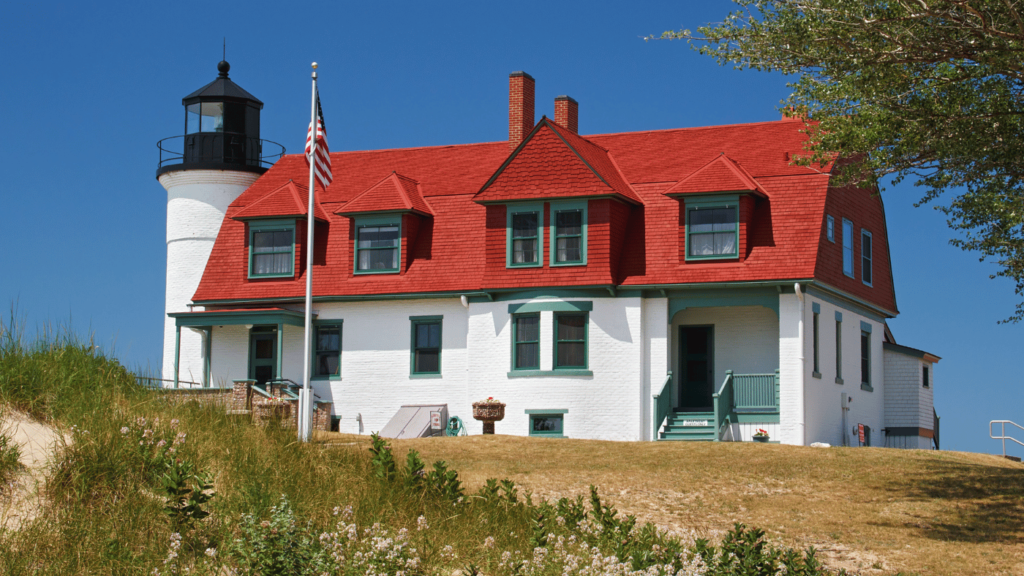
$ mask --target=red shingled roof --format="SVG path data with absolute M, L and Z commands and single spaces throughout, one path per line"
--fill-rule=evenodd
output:
M 476 196 L 475 201 L 485 203 L 526 200 L 605 196 L 612 195 L 632 203 L 642 204 L 642 200 L 625 180 L 606 150 L 543 117 L 540 122 Z
M 290 179 L 287 183 L 268 193 L 236 213 L 232 217 L 239 220 L 275 217 L 306 217 L 308 210 L 308 189 L 297 185 Z M 314 201 L 314 213 L 316 219 L 326 221 L 327 215 L 319 202 Z
M 336 212 L 344 215 L 373 212 L 413 212 L 428 215 L 433 215 L 430 207 L 423 198 L 418 182 L 394 172 L 344 205 L 343 209 Z
M 318 198 L 329 225 L 318 226 L 313 287 L 316 296 L 330 296 L 479 291 L 484 287 L 487 267 L 504 260 L 504 247 L 486 243 L 488 226 L 497 226 L 498 219 L 488 220 L 486 204 L 517 200 L 599 196 L 616 198 L 629 208 L 626 219 L 591 221 L 592 243 L 599 234 L 612 234 L 618 241 L 606 278 L 622 286 L 801 279 L 815 278 L 817 256 L 822 237 L 831 166 L 791 166 L 789 157 L 802 151 L 806 139 L 801 122 L 770 122 L 740 125 L 581 136 L 543 119 L 525 142 L 510 155 L 507 141 L 466 145 L 331 153 L 336 179 Z M 230 205 L 193 301 L 206 303 L 273 298 L 303 298 L 305 268 L 297 266 L 294 278 L 249 281 L 247 277 L 247 243 L 243 218 L 260 213 L 289 181 L 304 179 L 308 170 L 301 154 L 285 156 Z M 757 198 L 749 230 L 748 253 L 738 261 L 692 263 L 680 257 L 681 204 L 688 192 L 757 189 L 768 196 Z M 409 262 L 400 274 L 352 275 L 351 219 L 338 215 L 389 206 L 393 209 L 418 210 L 435 215 L 408 238 Z M 521 269 L 498 275 L 507 285 L 488 284 L 487 289 L 517 289 L 543 281 L 537 270 L 549 271 L 545 256 L 543 269 Z M 583 267 L 565 267 L 547 277 L 558 286 L 587 285 L 595 275 Z M 883 270 L 877 269 L 874 296 L 860 296 L 895 311 L 894 297 L 878 289 Z M 883 230 L 874 231 L 877 246 L 887 246 Z M 665 196 L 672 187 L 681 197 Z
M 668 195 L 706 193 L 733 191 L 741 191 L 752 192 L 765 196 L 765 192 L 758 182 L 737 163 L 723 153 L 664 192 Z

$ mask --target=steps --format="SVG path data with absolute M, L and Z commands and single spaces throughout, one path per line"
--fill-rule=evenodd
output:
M 673 412 L 668 417 L 666 426 L 659 436 L 659 440 L 684 441 L 714 441 L 717 434 L 713 412 Z

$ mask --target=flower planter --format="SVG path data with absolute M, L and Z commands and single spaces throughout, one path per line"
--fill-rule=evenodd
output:
M 472 404 L 474 420 L 475 419 L 483 422 L 483 434 L 494 434 L 494 422 L 503 420 L 506 405 L 503 403 L 490 401 L 492 402 L 476 402 Z
M 767 443 L 769 440 L 769 436 L 754 436 L 752 437 L 754 442 Z

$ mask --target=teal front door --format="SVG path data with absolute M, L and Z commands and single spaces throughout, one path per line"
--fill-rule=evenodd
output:
M 713 347 L 712 326 L 679 326 L 679 397 L 678 409 L 682 411 L 710 411 L 713 407 Z
M 250 341 L 250 347 L 249 378 L 256 380 L 258 384 L 263 385 L 267 382 L 276 378 L 276 334 L 272 332 L 256 332 L 251 334 Z

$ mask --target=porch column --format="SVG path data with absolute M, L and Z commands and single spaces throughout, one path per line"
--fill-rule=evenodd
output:
M 175 389 L 179 388 L 179 374 L 180 352 L 181 328 L 176 321 L 175 332 L 175 344 L 174 367 L 174 387 Z
M 277 344 L 276 367 L 276 379 L 283 379 L 283 374 L 282 370 L 283 366 L 283 358 L 284 348 L 283 350 L 284 341 L 283 328 L 284 324 L 279 323 L 277 326 Z
M 803 309 L 796 293 L 779 293 L 779 368 L 780 440 L 782 444 L 805 445 L 805 392 L 803 388 L 807 378 L 800 378 L 806 370 L 805 362 L 800 359 L 808 356 L 804 352 L 806 338 L 802 338 L 800 332 L 801 313 Z
M 205 388 L 212 388 L 212 370 L 211 365 L 212 343 L 212 333 L 213 327 L 209 326 L 205 331 L 203 374 L 203 383 Z
M 669 336 L 671 319 L 668 315 L 668 298 L 644 298 L 642 311 L 643 341 L 644 385 L 642 389 L 642 425 L 640 437 L 646 440 L 656 440 L 653 425 L 653 395 L 660 393 L 670 368 L 671 349 Z

